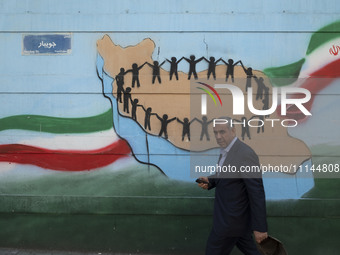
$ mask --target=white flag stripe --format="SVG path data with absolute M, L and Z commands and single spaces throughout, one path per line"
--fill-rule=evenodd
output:
M 102 148 L 107 146 L 119 140 L 119 138 L 112 128 L 109 130 L 103 131 L 90 133 L 72 134 L 57 134 L 45 133 L 33 132 L 25 130 L 8 130 L 0 132 L 0 144 L 20 144 L 37 147 L 54 150 L 94 150 Z
M 311 54 L 305 57 L 306 61 L 302 67 L 302 69 L 300 73 L 299 78 L 305 78 L 310 77 L 310 74 L 318 70 L 332 62 L 337 61 L 340 57 L 340 49 L 337 55 L 332 55 L 329 51 L 333 46 L 334 45 L 335 47 L 340 46 L 340 37 L 333 40 L 325 43 L 312 52 Z

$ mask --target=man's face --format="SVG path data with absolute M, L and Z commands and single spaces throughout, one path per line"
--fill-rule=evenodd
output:
M 227 124 L 216 124 L 214 128 L 213 128 L 216 141 L 219 146 L 224 148 L 227 147 L 234 138 L 236 134 L 235 133 L 235 129 L 234 127 L 230 129 L 228 128 Z

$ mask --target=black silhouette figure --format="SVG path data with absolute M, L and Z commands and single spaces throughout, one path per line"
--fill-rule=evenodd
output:
M 232 82 L 234 82 L 234 67 L 239 63 L 243 64 L 242 63 L 241 61 L 236 61 L 238 62 L 234 63 L 233 59 L 229 59 L 228 62 L 225 62 L 222 58 L 222 61 L 226 64 L 227 68 L 226 73 L 226 80 L 227 82 L 230 75 L 231 77 Z
M 196 64 L 202 60 L 203 60 L 203 57 L 199 58 L 201 59 L 195 60 L 195 56 L 191 54 L 190 59 L 184 57 L 184 58 L 189 64 L 190 65 L 189 68 L 188 80 L 190 80 L 192 74 L 193 76 L 194 74 L 194 78 L 197 79 L 198 79 L 197 73 L 196 70 Z
M 163 118 L 159 117 L 158 113 L 157 115 L 156 113 L 157 118 L 161 121 L 161 129 L 159 134 L 160 138 L 164 133 L 164 138 L 167 139 L 168 139 L 167 128 L 168 124 L 176 119 L 176 117 L 172 118 L 173 119 L 168 119 L 168 115 L 166 114 L 163 115 Z
M 255 75 L 254 78 L 258 86 L 257 88 L 256 99 L 256 100 L 261 99 L 263 99 L 263 94 L 266 87 L 264 83 L 264 79 L 262 77 L 258 78 Z
M 147 62 L 145 63 L 148 65 L 153 69 L 153 74 L 152 72 L 153 77 L 152 80 L 152 84 L 154 84 L 156 78 L 157 78 L 159 83 L 161 83 L 160 71 L 160 67 L 167 61 L 163 61 L 160 65 L 158 61 L 154 61 L 153 64 L 153 65 Z
M 262 133 L 264 133 L 264 116 L 262 115 L 260 115 L 256 117 L 260 118 L 259 119 L 257 131 L 257 133 L 260 133 L 262 128 Z
M 216 61 L 214 57 L 210 57 L 209 60 L 204 57 L 203 59 L 207 62 L 208 62 L 209 66 L 208 67 L 207 79 L 209 79 L 211 74 L 213 75 L 214 80 L 216 80 L 216 76 L 215 72 L 216 66 L 217 63 L 223 59 L 221 58 Z
M 242 67 L 247 76 L 246 85 L 246 92 L 249 90 L 247 89 L 251 87 L 251 79 L 253 76 L 252 68 L 250 67 L 246 69 L 243 65 L 242 61 L 241 63 Z
M 139 100 L 137 99 L 132 100 L 130 96 L 130 98 L 132 107 L 131 110 L 131 118 L 136 121 L 137 121 L 137 117 L 136 113 L 137 111 L 137 107 L 142 107 L 142 105 L 138 104 Z
M 190 127 L 191 123 L 196 119 L 191 120 L 193 121 L 190 121 L 190 123 L 188 118 L 184 118 L 183 121 L 182 121 L 177 118 L 177 121 L 183 125 L 182 136 L 182 142 L 184 139 L 185 135 L 187 135 L 189 142 L 190 140 Z
M 241 136 L 243 141 L 245 137 L 246 134 L 249 140 L 250 139 L 251 139 L 249 128 L 248 121 L 255 117 L 257 116 L 253 116 L 248 120 L 247 119 L 246 117 L 242 117 L 241 120 L 233 119 L 233 121 L 244 123 L 241 125 L 242 129 L 242 133 Z
M 125 112 L 129 113 L 129 102 L 131 99 L 131 88 L 129 87 L 127 87 L 125 91 L 123 89 L 124 95 L 124 109 L 123 107 L 124 112 Z
M 264 89 L 264 99 L 262 100 L 263 106 L 262 110 L 268 110 L 269 108 L 269 89 L 270 88 L 266 87 Z M 266 118 L 270 116 L 268 115 L 265 116 Z
M 202 141 L 204 134 L 206 137 L 207 141 L 210 141 L 210 139 L 208 131 L 208 125 L 214 121 L 212 120 L 208 121 L 206 116 L 204 116 L 203 115 L 202 120 L 200 120 L 196 118 L 193 119 L 196 120 L 202 125 L 202 126 L 200 138 L 200 141 Z
M 132 69 L 127 70 L 126 73 L 131 72 L 132 72 L 132 85 L 131 85 L 133 89 L 135 86 L 135 82 L 137 85 L 137 87 L 140 87 L 139 76 L 139 70 L 147 63 L 145 62 L 144 64 L 138 67 L 139 66 L 135 63 L 132 64 Z
M 172 80 L 172 77 L 174 73 L 177 81 L 178 79 L 178 66 L 179 62 L 185 57 L 183 57 L 179 60 L 177 61 L 176 57 L 172 57 L 171 60 L 171 61 L 167 59 L 165 60 L 168 61 L 170 64 L 170 80 Z
M 122 95 L 124 88 L 123 90 L 124 82 L 124 76 L 127 72 L 126 73 L 124 68 L 120 68 L 120 72 L 117 74 L 115 80 L 116 78 L 117 90 L 117 99 L 121 104 L 122 102 Z
M 152 108 L 150 107 L 149 106 L 146 110 L 142 105 L 143 110 L 144 108 L 145 114 L 144 125 L 144 129 L 147 130 L 147 129 L 151 131 L 151 126 L 150 119 L 152 115 L 157 115 L 156 113 L 152 113 Z

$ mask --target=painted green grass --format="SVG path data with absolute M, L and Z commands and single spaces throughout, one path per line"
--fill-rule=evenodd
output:
M 339 190 L 340 184 L 340 172 L 326 175 L 330 178 L 322 178 L 327 176 L 323 173 L 314 172 L 315 187 L 304 195 L 303 197 L 308 198 L 336 199 L 340 199 L 340 194 Z M 314 166 L 325 164 L 332 164 L 333 166 L 336 164 L 340 164 L 340 145 L 329 145 L 323 144 L 321 145 L 313 146 L 311 149 L 313 155 L 312 160 Z
M 21 178 L 9 177 L 0 179 L 0 194 L 23 195 L 48 195 L 79 196 L 201 196 L 212 196 L 214 192 L 207 192 L 199 188 L 196 183 L 184 182 L 170 179 L 161 173 L 158 169 L 154 167 L 137 163 L 120 170 L 115 170 L 111 169 L 113 166 L 89 172 L 88 171 L 80 172 L 59 172 L 51 173 L 34 178 Z

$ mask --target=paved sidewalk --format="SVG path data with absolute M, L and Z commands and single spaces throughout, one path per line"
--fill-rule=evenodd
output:
M 137 254 L 125 253 L 126 254 L 118 253 L 98 252 L 80 252 L 64 251 L 44 250 L 23 249 L 7 248 L 0 248 L 0 255 L 137 255 Z M 146 254 L 138 254 L 139 255 L 148 255 Z

